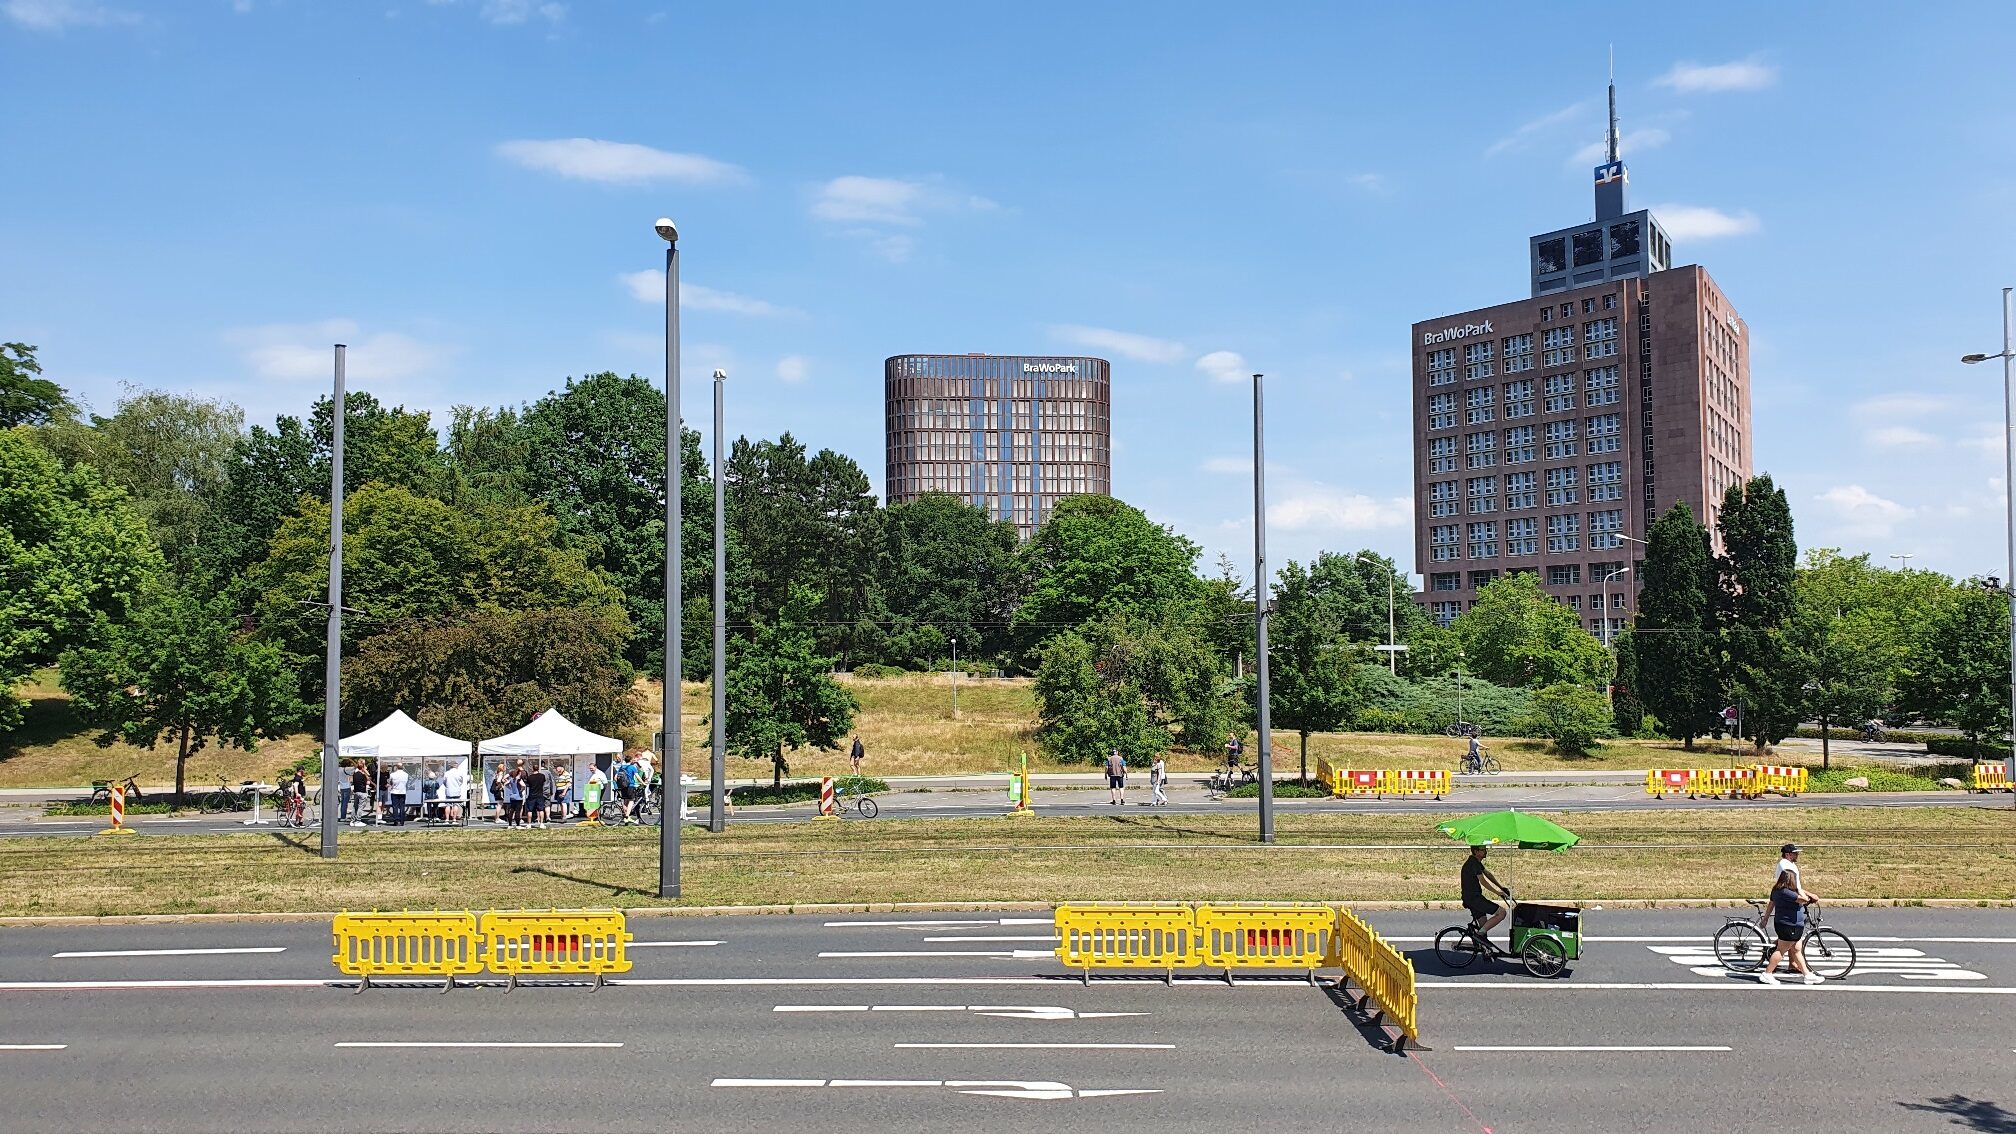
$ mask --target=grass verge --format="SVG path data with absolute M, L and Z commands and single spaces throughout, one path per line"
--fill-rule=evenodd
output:
M 338 861 L 320 861 L 313 832 L 99 839 L 9 839 L 0 844 L 0 916 L 266 912 L 382 908 L 491 908 L 852 902 L 1132 900 L 1432 900 L 1456 898 L 1460 847 L 1432 833 L 1438 815 L 1290 815 L 1279 817 L 1280 847 L 1257 847 L 1251 819 L 1186 816 L 929 820 L 744 826 L 717 836 L 689 827 L 682 903 L 656 900 L 656 831 L 644 828 L 346 834 Z M 1565 855 L 1501 851 L 1493 868 L 1535 899 L 1723 898 L 1757 893 L 1783 841 L 1804 843 L 1808 884 L 1820 894 L 1875 898 L 2007 899 L 2016 858 L 2016 822 L 2008 812 L 1974 808 L 1744 810 L 1735 807 L 1554 816 L 1586 840 Z

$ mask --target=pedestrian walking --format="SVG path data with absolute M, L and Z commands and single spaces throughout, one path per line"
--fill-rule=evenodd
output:
M 371 778 L 367 770 L 365 761 L 359 760 L 352 764 L 348 781 L 349 791 L 345 800 L 346 804 L 354 804 L 354 817 L 350 821 L 352 826 L 362 827 L 365 813 L 370 809 L 371 791 Z
M 349 762 L 344 762 L 339 765 L 337 776 L 339 785 L 339 822 L 348 823 L 355 794 L 351 776 L 352 769 Z
M 506 788 L 509 780 L 508 766 L 500 760 L 490 775 L 489 784 L 490 803 L 498 809 L 492 821 L 499 825 L 507 825 L 505 805 Z
M 1124 806 L 1127 768 L 1125 761 L 1121 756 L 1117 748 L 1110 750 L 1106 762 L 1106 772 L 1109 789 L 1110 803 L 1116 806 Z
M 390 813 L 388 821 L 391 826 L 403 826 L 405 821 L 405 805 L 409 776 L 404 766 L 394 765 L 387 778 L 385 803 Z
M 853 738 L 850 751 L 850 762 L 852 774 L 856 777 L 861 776 L 861 765 L 865 755 L 865 747 L 857 733 Z
M 526 826 L 546 829 L 548 784 L 548 774 L 543 765 L 535 761 L 525 775 Z
M 1759 979 L 1760 983 L 1774 986 L 1781 983 L 1774 973 L 1779 959 L 1784 956 L 1806 985 L 1823 984 L 1824 978 L 1810 971 L 1804 958 L 1802 942 L 1806 929 L 1806 907 L 1814 899 L 1803 891 L 1794 872 L 1783 869 L 1776 880 L 1771 896 L 1771 906 L 1776 943 L 1770 955 L 1766 957 Z
M 640 766 L 626 754 L 614 768 L 612 778 L 622 809 L 622 825 L 636 824 L 635 812 L 643 791 L 638 778 L 642 775 Z
M 1157 754 L 1150 768 L 1150 782 L 1152 791 L 1151 806 L 1159 806 L 1166 805 L 1168 801 L 1166 794 L 1167 773 L 1165 759 L 1161 754 Z

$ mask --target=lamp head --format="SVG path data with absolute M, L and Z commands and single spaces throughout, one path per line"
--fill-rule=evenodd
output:
M 718 368 L 713 371 L 712 377 L 716 380 L 725 380 L 727 377 L 727 372 L 723 369 Z
M 675 223 L 669 218 L 662 217 L 657 219 L 654 225 L 655 230 L 660 237 L 669 243 L 677 243 L 678 233 Z

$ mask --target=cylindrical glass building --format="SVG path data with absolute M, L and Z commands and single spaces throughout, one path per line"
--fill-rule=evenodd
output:
M 1071 494 L 1110 494 L 1110 363 L 1089 357 L 912 354 L 890 357 L 885 363 L 886 499 L 894 505 L 933 491 L 950 493 L 984 509 L 991 518 L 1013 522 L 1025 540 L 1048 518 L 1058 499 Z

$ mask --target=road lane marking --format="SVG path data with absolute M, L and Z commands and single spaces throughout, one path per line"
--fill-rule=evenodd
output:
M 1631 1052 L 1654 1053 L 1731 1052 L 1732 1047 L 1716 1045 L 1562 1045 L 1558 1046 L 1536 1045 L 1455 1045 L 1452 1050 L 1475 1052 L 1532 1053 L 1560 1052 L 1566 1053 Z
M 1078 1012 L 1068 1008 L 1053 1006 L 884 1005 L 775 1005 L 772 1012 L 783 1013 L 923 1012 L 964 1012 L 1014 1019 L 1050 1020 L 1116 1018 L 1146 1015 L 1146 1012 Z
M 710 1085 L 714 1087 L 763 1089 L 768 1088 L 851 1089 L 874 1088 L 948 1088 L 970 1095 L 1048 1101 L 1162 1093 L 1161 1089 L 1075 1089 L 1066 1084 L 1051 1081 L 977 1080 L 968 1081 L 855 1079 L 716 1078 Z
M 903 959 L 940 957 L 981 958 L 1004 960 L 1044 958 L 1054 958 L 1056 950 L 1003 950 L 999 951 L 886 951 L 822 952 L 817 955 L 821 959 Z
M 824 928 L 891 928 L 937 930 L 960 929 L 977 929 L 998 926 L 1010 926 L 1029 925 L 1054 926 L 1054 917 L 1026 918 L 1015 918 L 1005 917 L 996 919 L 930 919 L 887 921 L 839 921 L 822 923 Z
M 67 1044 L 0 1044 L 0 1051 L 58 1051 L 67 1049 Z
M 1055 934 L 1031 936 L 973 936 L 927 937 L 923 942 L 929 944 L 954 943 L 1056 943 L 1060 938 Z
M 624 1047 L 623 1042 L 501 1041 L 356 1041 L 334 1043 L 335 1048 L 391 1049 L 438 1048 L 518 1049 L 607 1049 Z
M 285 944 L 261 944 L 244 948 L 96 948 L 87 952 L 50 952 L 49 957 L 58 960 L 72 956 L 223 956 L 229 952 L 286 952 Z
M 1509 981 L 1417 981 L 1417 988 L 1516 991 L 1739 991 L 1754 992 L 1767 988 L 1745 975 L 1745 979 L 1693 982 L 1588 982 L 1539 984 Z M 1867 993 L 1890 993 L 1968 995 L 2016 995 L 2016 987 L 1978 987 L 1848 984 L 1838 981 L 1830 981 L 1819 986 L 1787 985 L 1804 990 L 1838 994 Z
M 213 980 L 192 979 L 182 980 L 19 981 L 0 983 L 0 991 L 113 991 L 136 990 L 181 990 L 243 988 L 305 988 L 350 987 L 354 982 L 319 979 L 225 979 Z
M 1893 976 L 1909 980 L 1986 981 L 1987 975 L 1911 948 L 1862 947 L 1857 950 L 1852 977 Z M 1725 970 L 1715 956 L 1712 945 L 1687 946 L 1646 946 L 1649 950 L 1691 970 L 1698 975 L 1712 977 L 1722 975 Z
M 627 947 L 631 949 L 665 947 L 694 947 L 717 946 L 721 945 L 725 942 L 718 940 L 669 940 L 665 941 L 630 941 Z
M 958 1050 L 981 1049 L 1048 1050 L 1055 1049 L 1088 1050 L 1173 1050 L 1176 1045 L 1153 1043 L 1003 1043 L 962 1042 L 958 1043 L 899 1043 L 892 1045 L 895 1050 Z

